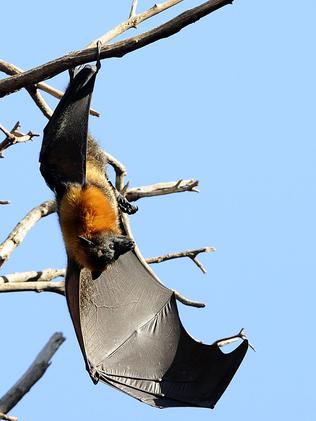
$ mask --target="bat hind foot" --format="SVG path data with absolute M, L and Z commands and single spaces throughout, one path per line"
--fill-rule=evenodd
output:
M 132 204 L 127 200 L 125 196 L 124 197 L 121 193 L 117 193 L 117 202 L 120 209 L 123 213 L 127 213 L 129 215 L 136 213 L 138 211 L 138 207 L 137 206 Z

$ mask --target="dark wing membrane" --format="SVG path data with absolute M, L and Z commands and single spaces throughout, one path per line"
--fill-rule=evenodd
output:
M 84 184 L 85 180 L 87 140 L 88 130 L 88 120 L 91 98 L 97 70 L 95 66 L 86 65 L 74 75 L 64 95 L 60 101 L 44 130 L 44 135 L 40 157 L 40 170 L 46 182 L 51 189 L 57 193 L 62 192 L 66 183 L 75 183 Z
M 150 405 L 160 407 L 185 406 L 213 407 L 225 390 L 239 366 L 248 348 L 248 344 L 245 340 L 239 347 L 229 354 L 222 353 L 217 345 L 205 345 L 194 340 L 185 330 L 180 321 L 175 298 L 173 292 L 159 283 L 134 252 L 129 252 L 122 256 L 97 278 L 93 282 L 89 270 L 82 270 L 80 276 L 78 271 L 68 271 L 67 282 L 67 297 L 79 342 L 85 358 L 88 370 L 94 382 L 100 380 L 109 384 Z

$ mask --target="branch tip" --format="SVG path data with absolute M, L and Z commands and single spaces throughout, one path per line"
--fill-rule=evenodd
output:
M 1 142 L 0 143 L 0 157 L 4 158 L 3 152 L 8 148 L 13 145 L 17 143 L 21 143 L 26 142 L 33 139 L 33 137 L 37 137 L 40 135 L 30 131 L 26 134 L 24 134 L 19 131 L 20 127 L 20 123 L 18 121 L 11 130 L 12 131 L 7 130 L 6 128 L 1 125 L 0 124 L 0 129 L 6 136 L 6 138 Z

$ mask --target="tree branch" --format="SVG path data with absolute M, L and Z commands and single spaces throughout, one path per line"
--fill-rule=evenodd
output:
M 224 338 L 216 341 L 217 342 L 213 343 L 220 347 L 223 347 L 230 344 L 235 342 L 241 339 L 244 340 L 248 340 L 246 333 L 244 329 L 241 329 L 238 334 L 233 336 Z M 254 351 L 255 351 L 255 349 L 253 345 L 248 341 L 248 344 L 250 348 Z
M 0 200 L 0 205 L 5 205 L 10 204 L 10 201 L 6 200 Z
M 100 59 L 106 59 L 116 57 L 122 57 L 127 54 L 159 40 L 173 35 L 185 27 L 195 22 L 201 18 L 228 4 L 232 4 L 232 0 L 209 0 L 203 4 L 186 11 L 165 23 L 147 32 L 110 45 L 103 45 L 100 54 Z M 68 69 L 78 65 L 94 61 L 96 57 L 95 47 L 86 49 L 70 53 L 55 60 L 21 74 L 6 78 L 0 81 L 0 98 L 26 86 L 36 83 L 54 76 Z
M 142 186 L 135 188 L 128 189 L 126 196 L 129 201 L 136 201 L 141 198 L 157 196 L 183 192 L 187 191 L 198 192 L 196 188 L 200 181 L 192 179 L 190 180 L 181 180 L 170 182 L 164 182 L 146 186 Z
M 166 255 L 155 257 L 147 258 L 146 261 L 148 264 L 159 263 L 169 260 L 179 258 L 187 257 L 191 259 L 201 270 L 204 274 L 205 273 L 207 272 L 205 268 L 196 258 L 197 255 L 201 253 L 209 253 L 214 252 L 216 251 L 214 247 L 203 247 L 205 248 L 194 249 L 173 253 L 169 253 Z
M 174 294 L 176 299 L 180 302 L 185 305 L 194 307 L 199 308 L 204 308 L 206 305 L 203 303 L 191 300 L 190 300 L 181 294 L 177 291 L 176 290 L 172 290 Z
M 26 88 L 26 89 L 35 103 L 38 107 L 45 117 L 49 119 L 52 116 L 53 112 L 51 108 L 48 105 L 40 93 L 39 92 L 35 85 Z
M 0 413 L 0 419 L 7 421 L 18 421 L 18 418 L 14 416 L 9 416 L 1 412 Z
M 3 154 L 6 149 L 13 145 L 17 143 L 21 143 L 26 142 L 33 139 L 33 137 L 37 137 L 40 135 L 34 133 L 30 131 L 26 134 L 21 133 L 19 130 L 21 126 L 20 127 L 20 122 L 17 122 L 14 126 L 10 132 L 6 129 L 1 125 L 0 124 L 0 129 L 6 136 L 6 138 L 1 142 L 0 143 L 0 158 L 3 158 L 4 156 Z
M 50 364 L 51 359 L 65 339 L 61 333 L 55 333 L 37 356 L 31 365 L 25 373 L 16 383 L 0 400 L 0 412 L 5 413 L 9 412 L 24 396 L 39 379 L 43 376 Z
M 138 3 L 138 0 L 132 0 L 132 3 L 129 16 L 129 20 L 130 18 L 134 18 L 136 15 L 136 11 Z
M 27 89 L 32 98 L 36 104 L 47 118 L 51 117 L 52 111 L 43 98 L 37 91 L 38 88 L 45 92 L 59 99 L 63 96 L 64 92 L 53 87 L 43 82 L 39 82 L 36 86 L 32 86 Z M 3 60 L 0 60 L 0 71 L 1 71 L 9 75 L 16 75 L 24 73 L 24 70 L 14 65 Z M 100 113 L 96 111 L 91 108 L 90 110 L 90 114 L 99 117 Z
M 0 286 L 3 284 L 27 282 L 49 282 L 58 277 L 65 277 L 65 269 L 45 269 L 40 271 L 17 272 L 10 274 L 0 276 Z
M 183 1 L 184 0 L 169 0 L 164 2 L 160 4 L 156 4 L 152 7 L 144 12 L 140 13 L 137 15 L 133 15 L 137 6 L 136 1 L 134 0 L 132 5 L 130 14 L 129 19 L 121 23 L 102 36 L 90 43 L 86 48 L 96 47 L 98 41 L 105 45 L 118 36 L 124 33 L 128 30 L 132 28 L 136 28 L 139 24 L 148 19 L 170 8 Z
M 46 117 L 48 118 L 52 115 L 52 111 L 36 88 L 38 88 L 35 85 L 26 87 L 26 89 L 36 104 Z M 0 60 L 0 70 L 9 75 L 14 75 L 18 74 L 23 73 L 23 70 L 17 67 L 12 64 L 8 63 L 3 60 Z
M 34 281 L 36 282 L 18 282 L 6 283 L 0 284 L 0 293 L 21 292 L 39 292 L 37 293 L 46 292 L 52 292 L 56 293 L 60 295 L 64 295 L 64 281 L 56 282 Z
M 0 267 L 8 260 L 12 253 L 15 249 L 24 239 L 29 230 L 35 225 L 38 220 L 54 212 L 56 208 L 55 201 L 51 200 L 45 202 L 31 210 L 16 226 L 12 231 L 4 242 L 0 246 Z
M 107 160 L 108 164 L 112 166 L 115 172 L 116 176 L 115 186 L 118 191 L 122 192 L 124 188 L 124 178 L 127 174 L 127 172 L 125 166 L 117 159 L 112 155 L 107 152 L 103 151 Z

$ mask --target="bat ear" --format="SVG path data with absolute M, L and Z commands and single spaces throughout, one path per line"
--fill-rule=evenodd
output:
M 83 236 L 81 236 L 79 235 L 78 237 L 80 241 L 80 243 L 84 246 L 92 246 L 95 244 L 92 241 Z

